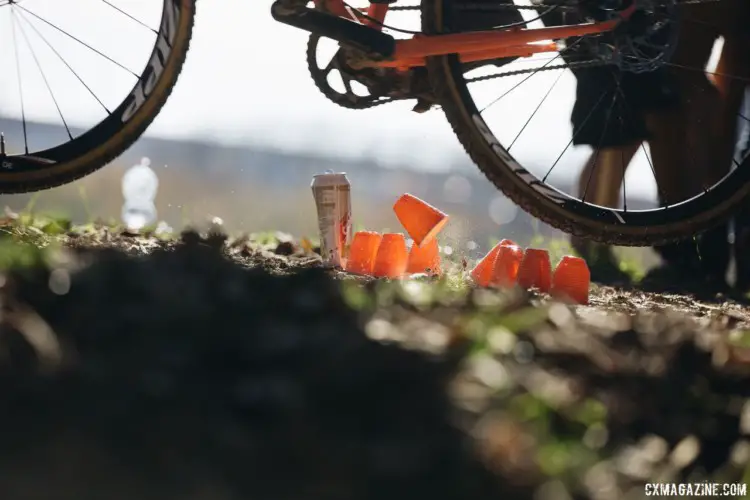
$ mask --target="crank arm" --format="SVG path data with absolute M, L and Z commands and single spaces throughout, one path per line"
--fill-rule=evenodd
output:
M 396 40 L 391 36 L 358 23 L 322 12 L 312 8 L 304 7 L 289 8 L 284 0 L 276 0 L 272 5 L 271 9 L 273 18 L 277 21 L 321 36 L 335 40 L 343 44 L 353 46 L 365 52 L 387 58 L 391 57 L 395 53 Z

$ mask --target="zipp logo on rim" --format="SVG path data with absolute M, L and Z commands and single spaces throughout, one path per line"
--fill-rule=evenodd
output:
M 533 175 L 516 162 L 502 146 L 483 120 L 478 114 L 473 114 L 471 118 L 482 136 L 487 142 L 495 153 L 499 156 L 501 160 L 511 167 L 513 173 L 519 177 L 528 185 L 537 192 L 543 195 L 560 206 L 568 200 L 558 192 L 541 182 Z
M 125 101 L 129 103 L 123 113 L 121 120 L 124 124 L 139 110 L 153 91 L 163 72 L 172 50 L 180 15 L 179 0 L 165 0 L 161 26 L 155 49 L 141 78 L 132 92 Z

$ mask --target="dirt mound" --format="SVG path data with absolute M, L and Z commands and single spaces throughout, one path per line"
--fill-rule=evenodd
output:
M 283 250 L 261 251 L 216 235 L 208 239 L 188 232 L 181 242 L 146 243 L 117 238 L 117 248 L 92 248 L 79 238 L 71 238 L 72 252 L 7 273 L 2 292 L 3 318 L 0 333 L 0 440 L 0 488 L 4 500 L 171 499 L 382 499 L 402 498 L 461 499 L 611 499 L 641 497 L 647 481 L 740 481 L 750 456 L 747 440 L 749 379 L 737 351 L 727 345 L 727 325 L 702 323 L 669 312 L 607 313 L 593 307 L 574 309 L 522 294 L 463 290 L 442 283 L 374 283 L 344 287 L 313 259 L 287 241 Z
M 134 258 L 116 250 L 78 251 L 69 268 L 31 269 L 8 276 L 4 301 L 15 317 L 7 321 L 0 337 L 5 354 L 0 378 L 3 394 L 0 409 L 0 435 L 3 442 L 0 488 L 5 500 L 113 498 L 300 498 L 313 499 L 390 498 L 423 494 L 432 498 L 495 498 L 510 491 L 490 476 L 466 446 L 466 438 L 449 424 L 449 400 L 443 388 L 455 366 L 365 338 L 356 313 L 345 305 L 337 283 L 320 268 L 310 268 L 288 276 L 273 275 L 260 267 L 249 269 L 234 264 L 212 244 L 189 234 L 186 243 Z M 224 497 L 198 495 L 209 487 L 226 492 Z M 54 338 L 46 336 L 40 318 L 54 331 Z M 60 281 L 70 280 L 60 296 Z

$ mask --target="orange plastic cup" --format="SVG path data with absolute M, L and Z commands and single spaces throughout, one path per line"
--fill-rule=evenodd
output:
M 517 280 L 518 284 L 524 288 L 536 288 L 545 293 L 549 293 L 551 286 L 551 266 L 549 256 L 547 250 L 529 248 L 525 252 L 518 271 Z
M 350 248 L 346 267 L 346 271 L 357 274 L 366 275 L 370 275 L 373 270 L 376 255 L 382 239 L 382 237 L 378 232 L 361 231 L 354 234 Z
M 408 261 L 408 254 L 405 237 L 400 233 L 387 233 L 382 235 L 382 239 L 377 251 L 373 266 L 372 275 L 377 277 L 396 278 L 400 278 L 405 274 Z
M 486 287 L 492 283 L 493 271 L 497 254 L 502 246 L 510 245 L 517 246 L 512 240 L 504 239 L 494 246 L 477 264 L 472 270 L 470 274 L 474 282 L 477 286 Z
M 449 216 L 432 206 L 412 195 L 407 193 L 401 196 L 396 202 L 393 207 L 397 217 L 402 225 L 416 245 L 420 246 L 434 238 L 442 229 L 448 221 Z
M 576 303 L 581 304 L 588 304 L 589 300 L 590 271 L 585 261 L 579 257 L 569 256 L 564 256 L 558 264 L 553 274 L 552 283 L 551 295 L 564 300 L 571 300 Z
M 492 280 L 492 275 L 495 259 L 502 245 L 498 243 L 482 258 L 472 270 L 470 274 L 474 282 L 478 286 L 486 287 L 489 286 Z
M 523 250 L 518 245 L 503 245 L 501 244 L 494 263 L 491 284 L 500 287 L 511 287 L 516 285 L 519 268 L 524 256 Z
M 407 273 L 425 273 L 435 275 L 441 274 L 441 260 L 439 252 L 438 240 L 434 238 L 420 246 L 413 244 L 410 249 L 407 267 Z

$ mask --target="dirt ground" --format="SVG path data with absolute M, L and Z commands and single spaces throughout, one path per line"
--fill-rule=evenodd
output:
M 590 306 L 568 306 L 528 292 L 472 289 L 456 271 L 448 278 L 383 282 L 355 278 L 323 268 L 315 252 L 284 236 L 266 241 L 185 232 L 181 240 L 127 234 L 101 227 L 66 229 L 53 238 L 40 230 L 7 226 L 0 255 L 4 270 L 0 332 L 0 485 L 3 500 L 186 499 L 487 499 L 632 499 L 645 497 L 647 483 L 717 483 L 725 498 L 744 498 L 734 483 L 744 485 L 750 471 L 750 343 L 745 342 L 750 310 L 740 303 L 594 286 Z M 684 489 L 671 498 L 704 492 Z

